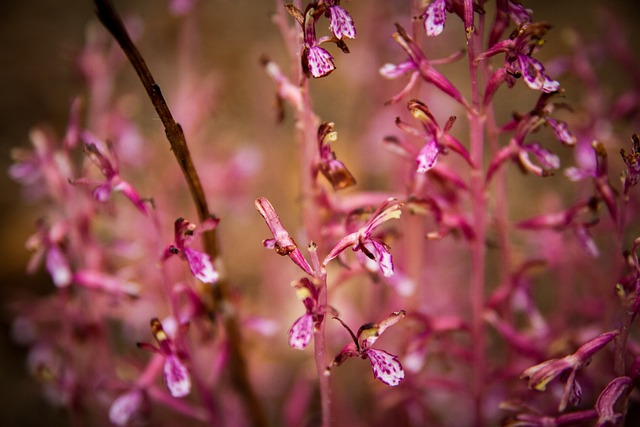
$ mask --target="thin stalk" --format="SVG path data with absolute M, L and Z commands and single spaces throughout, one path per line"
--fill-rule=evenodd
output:
M 483 16 L 479 16 L 477 28 L 466 28 L 469 71 L 472 95 L 472 108 L 467 109 L 470 129 L 470 154 L 474 167 L 471 172 L 471 180 L 470 184 L 473 222 L 476 238 L 471 244 L 471 278 L 470 291 L 472 318 L 471 323 L 472 344 L 474 349 L 473 356 L 473 380 L 472 389 L 474 401 L 475 425 L 479 427 L 484 426 L 484 391 L 486 383 L 486 331 L 483 317 L 485 284 L 486 260 L 486 249 L 485 245 L 487 224 L 486 211 L 485 184 L 483 163 L 484 153 L 484 132 L 485 118 L 480 106 L 480 93 L 478 67 L 475 61 L 476 53 L 481 42 L 484 28 Z M 472 2 L 465 0 L 465 15 L 472 14 Z
M 199 219 L 203 221 L 211 216 L 202 185 L 192 160 L 182 128 L 175 120 L 160 90 L 140 53 L 132 41 L 121 19 L 108 0 L 94 0 L 98 17 L 107 30 L 111 33 L 123 50 L 132 65 L 145 89 L 165 129 L 165 134 L 189 188 Z M 268 422 L 262 405 L 249 380 L 239 324 L 232 310 L 225 309 L 230 300 L 229 282 L 222 276 L 218 283 L 212 288 L 213 310 L 222 316 L 230 352 L 229 363 L 230 374 L 234 385 L 241 396 L 253 425 L 258 426 L 267 426 Z M 203 234 L 205 249 L 217 265 L 221 264 L 219 247 L 215 230 Z

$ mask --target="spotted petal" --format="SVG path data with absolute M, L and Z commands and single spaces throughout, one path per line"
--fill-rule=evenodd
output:
M 330 6 L 330 30 L 338 40 L 344 37 L 354 39 L 356 35 L 356 32 L 352 17 L 350 15 L 346 10 L 339 6 Z
M 425 173 L 429 170 L 434 167 L 437 161 L 437 156 L 439 151 L 436 140 L 434 139 L 426 143 L 420 151 L 416 159 L 418 173 Z
M 404 371 L 396 356 L 390 354 L 382 350 L 368 349 L 366 354 L 370 360 L 372 366 L 374 377 L 391 386 L 396 386 L 404 379 L 405 375 Z
M 304 349 L 309 343 L 313 335 L 313 315 L 307 313 L 295 321 L 289 332 L 289 344 L 292 348 L 300 350 Z
M 318 46 L 313 46 L 308 49 L 307 56 L 307 60 L 309 72 L 314 78 L 318 78 L 326 76 L 334 70 L 335 66 L 333 62 L 333 58 L 329 52 Z
M 446 18 L 446 12 L 445 10 L 446 0 L 433 0 L 424 12 L 424 26 L 427 36 L 438 36 L 444 29 Z
M 559 87 L 559 82 L 550 79 L 544 72 L 545 68 L 538 60 L 526 55 L 518 55 L 518 59 L 524 81 L 532 90 L 540 90 L 546 93 L 549 93 L 557 91 Z
M 177 398 L 179 397 L 183 397 L 189 394 L 191 389 L 191 380 L 187 369 L 181 361 L 174 355 L 168 355 L 165 360 L 164 367 L 164 378 L 167 386 L 172 396 Z
M 140 410 L 143 403 L 143 396 L 141 390 L 132 390 L 115 399 L 110 407 L 108 415 L 111 422 L 112 423 L 119 426 L 127 426 L 131 420 L 132 421 Z
M 219 273 L 214 268 L 210 258 L 208 254 L 189 248 L 184 248 L 184 255 L 194 276 L 204 283 L 215 283 L 219 277 Z

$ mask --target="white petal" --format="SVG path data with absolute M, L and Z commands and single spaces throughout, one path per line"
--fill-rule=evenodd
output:
M 191 389 L 191 382 L 188 370 L 177 357 L 173 355 L 166 356 L 164 367 L 164 376 L 166 384 L 170 392 L 173 397 L 183 397 L 189 394 Z
M 396 386 L 404 379 L 405 375 L 404 371 L 396 356 L 390 354 L 382 350 L 368 349 L 366 353 L 369 358 L 370 359 L 374 375 L 378 379 L 390 386 Z

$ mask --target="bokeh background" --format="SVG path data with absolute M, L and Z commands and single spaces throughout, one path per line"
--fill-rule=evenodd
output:
M 70 100 L 86 91 L 77 69 L 76 58 L 83 45 L 88 26 L 97 23 L 90 0 L 32 0 L 27 2 L 3 1 L 0 17 L 0 220 L 0 425 L 40 426 L 45 419 L 48 425 L 68 425 L 64 412 L 46 405 L 37 382 L 28 376 L 25 363 L 26 350 L 11 339 L 11 302 L 28 294 L 45 294 L 51 290 L 51 282 L 44 274 L 26 275 L 25 268 L 30 255 L 24 245 L 42 211 L 41 206 L 24 201 L 18 185 L 8 179 L 6 172 L 11 162 L 10 150 L 14 147 L 27 147 L 29 129 L 45 122 L 62 135 L 65 128 Z M 272 165 L 292 165 L 292 123 L 276 124 L 273 86 L 260 67 L 258 59 L 263 53 L 286 64 L 285 54 L 278 31 L 270 20 L 276 6 L 271 0 L 201 0 L 199 16 L 201 48 L 198 59 L 201 71 L 213 73 L 216 87 L 216 99 L 209 119 L 217 141 L 230 153 L 241 148 L 256 150 L 261 178 L 251 182 L 248 199 L 263 195 L 282 203 L 296 194 L 295 181 L 283 183 Z M 385 132 L 392 131 L 395 112 L 378 114 L 380 105 L 401 87 L 393 83 L 376 93 L 362 92 L 367 86 L 384 84 L 376 72 L 382 61 L 397 59 L 397 51 L 390 40 L 393 27 L 375 28 L 376 23 L 391 23 L 390 15 L 406 16 L 407 2 L 399 0 L 357 0 L 345 3 L 358 23 L 359 38 L 350 44 L 352 55 L 338 57 L 338 73 L 312 85 L 320 117 L 336 122 L 341 140 L 361 142 L 339 146 L 347 158 L 358 159 L 353 168 L 363 187 L 373 189 L 384 187 L 377 172 L 366 167 L 368 154 L 363 141 L 378 145 Z M 161 88 L 170 88 L 180 79 L 175 66 L 179 20 L 168 12 L 168 0 L 133 0 L 114 2 L 124 16 L 137 17 L 144 29 L 138 44 Z M 599 20 L 601 0 L 541 0 L 525 3 L 535 10 L 534 18 L 554 23 L 542 56 L 549 57 L 563 49 L 562 39 L 572 27 L 588 39 L 601 34 Z M 239 259 L 229 261 L 230 276 L 242 284 L 241 293 L 255 292 L 259 278 L 243 267 L 243 260 L 258 253 L 260 239 L 267 237 L 261 220 L 250 205 L 233 206 L 233 213 L 245 211 L 239 231 L 226 236 L 227 241 L 239 241 L 248 233 L 258 229 L 257 236 L 242 247 Z M 125 67 L 118 80 L 119 90 L 141 97 L 136 109 L 143 129 L 154 129 L 161 134 L 160 126 L 132 71 Z M 624 24 L 631 43 L 640 51 L 640 10 L 635 1 L 618 0 L 607 3 Z M 282 214 L 290 223 L 297 221 L 295 212 Z M 371 45 L 380 47 L 382 53 L 370 54 Z M 171 91 L 165 91 L 171 106 Z M 257 290 L 251 298 L 259 298 Z

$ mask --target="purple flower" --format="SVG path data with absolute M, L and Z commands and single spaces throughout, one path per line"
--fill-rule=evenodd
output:
M 562 413 L 567 407 L 568 403 L 577 404 L 580 402 L 582 394 L 581 388 L 575 378 L 577 370 L 586 366 L 590 363 L 592 356 L 603 348 L 609 343 L 618 335 L 618 331 L 611 331 L 602 334 L 584 344 L 574 353 L 559 359 L 551 359 L 529 368 L 522 373 L 521 378 L 527 379 L 529 388 L 535 389 L 539 391 L 544 391 L 549 383 L 556 378 L 560 377 L 565 384 L 564 392 L 557 410 Z
M 191 271 L 196 278 L 205 283 L 216 283 L 220 274 L 216 271 L 209 255 L 203 252 L 190 248 L 195 238 L 204 232 L 214 229 L 219 222 L 219 218 L 210 218 L 202 223 L 198 229 L 195 225 L 182 218 L 178 218 L 175 222 L 175 243 L 166 247 L 163 259 L 164 261 L 174 255 L 179 255 L 187 261 Z
M 534 23 L 524 22 L 510 38 L 497 43 L 476 58 L 476 61 L 481 61 L 500 53 L 505 53 L 504 68 L 496 71 L 497 75 L 502 76 L 502 81 L 506 81 L 510 87 L 514 84 L 514 79 L 522 77 L 526 84 L 533 90 L 540 90 L 545 93 L 556 92 L 559 88 L 559 82 L 551 79 L 544 73 L 545 69 L 541 62 L 531 56 L 540 46 L 544 36 L 550 27 L 544 23 Z
M 381 204 L 364 226 L 355 232 L 348 235 L 341 239 L 334 247 L 323 261 L 323 266 L 327 266 L 328 262 L 337 257 L 342 251 L 351 246 L 354 251 L 359 251 L 364 254 L 368 258 L 376 262 L 378 268 L 385 277 L 389 277 L 393 274 L 394 268 L 391 254 L 387 245 L 379 239 L 372 237 L 374 230 L 383 223 L 391 219 L 397 219 L 400 217 L 402 204 L 394 199 L 390 199 Z
M 424 26 L 427 36 L 438 36 L 444 29 L 446 18 L 446 12 L 445 8 L 446 4 L 446 0 L 433 0 L 426 9 L 423 15 L 424 21 Z
M 126 426 L 137 417 L 147 403 L 145 393 L 139 389 L 133 389 L 121 395 L 114 400 L 110 407 L 108 415 L 111 423 L 120 426 Z
M 330 30 L 336 38 L 340 40 L 344 37 L 352 39 L 356 38 L 356 30 L 351 16 L 346 10 L 339 6 L 339 0 L 328 0 L 324 2 L 328 5 L 329 11 L 328 11 L 330 19 Z
M 287 256 L 307 274 L 314 276 L 313 270 L 302 254 L 294 240 L 290 237 L 288 233 L 284 228 L 279 218 L 270 202 L 265 198 L 259 198 L 255 201 L 255 205 L 258 211 L 264 219 L 274 237 L 263 241 L 263 245 L 269 249 L 273 249 L 281 256 Z
M 66 222 L 60 222 L 49 228 L 44 222 L 40 221 L 37 226 L 39 231 L 28 239 L 26 245 L 28 249 L 35 251 L 29 263 L 27 270 L 32 273 L 40 264 L 44 258 L 45 267 L 50 275 L 56 287 L 61 288 L 66 287 L 71 284 L 73 277 L 73 273 L 67 255 L 63 249 L 63 242 L 65 234 L 69 231 Z
M 297 296 L 304 304 L 306 311 L 303 315 L 296 320 L 289 331 L 289 344 L 292 348 L 300 350 L 304 349 L 310 342 L 315 330 L 322 322 L 324 318 L 324 313 L 320 308 L 318 302 L 318 297 L 319 289 L 309 279 L 305 278 L 293 283 L 296 289 Z
M 409 83 L 398 95 L 394 96 L 390 102 L 397 102 L 412 89 L 417 82 L 420 76 L 426 81 L 431 83 L 446 94 L 462 104 L 467 105 L 458 89 L 442 74 L 435 69 L 433 65 L 436 61 L 429 61 L 418 45 L 400 24 L 396 24 L 397 32 L 392 35 L 394 39 L 405 51 L 409 55 L 409 60 L 398 65 L 386 64 L 380 69 L 380 73 L 387 78 L 396 78 L 404 74 L 411 73 L 411 77 Z M 447 63 L 459 58 L 459 55 L 455 55 L 448 59 L 437 62 L 441 63 Z
M 176 353 L 173 341 L 164 330 L 162 324 L 157 318 L 153 318 L 150 323 L 153 335 L 159 345 L 159 349 L 148 343 L 138 343 L 138 347 L 157 353 L 161 354 L 164 358 L 163 376 L 168 389 L 173 397 L 183 397 L 189 394 L 191 390 L 191 381 L 189 372 Z
M 355 357 L 359 357 L 363 359 L 369 359 L 371 363 L 374 377 L 386 384 L 392 386 L 397 386 L 404 379 L 405 375 L 404 371 L 397 357 L 383 350 L 375 349 L 371 347 L 377 340 L 382 333 L 389 327 L 395 324 L 407 314 L 402 310 L 393 313 L 379 323 L 370 323 L 362 325 L 358 331 L 357 335 L 339 318 L 335 317 L 347 330 L 354 341 L 346 345 L 326 369 L 327 374 L 333 368 L 340 365 L 350 358 Z
M 82 136 L 85 141 L 90 140 L 94 141 L 85 143 L 85 153 L 88 157 L 100 170 L 106 181 L 101 183 L 89 179 L 83 178 L 76 179 L 72 181 L 73 184 L 94 185 L 93 195 L 96 200 L 100 202 L 106 202 L 113 191 L 121 192 L 144 214 L 148 214 L 148 209 L 145 202 L 140 196 L 130 183 L 126 181 L 120 176 L 114 151 L 110 151 L 108 157 L 100 147 L 103 143 L 97 140 L 86 131 Z

